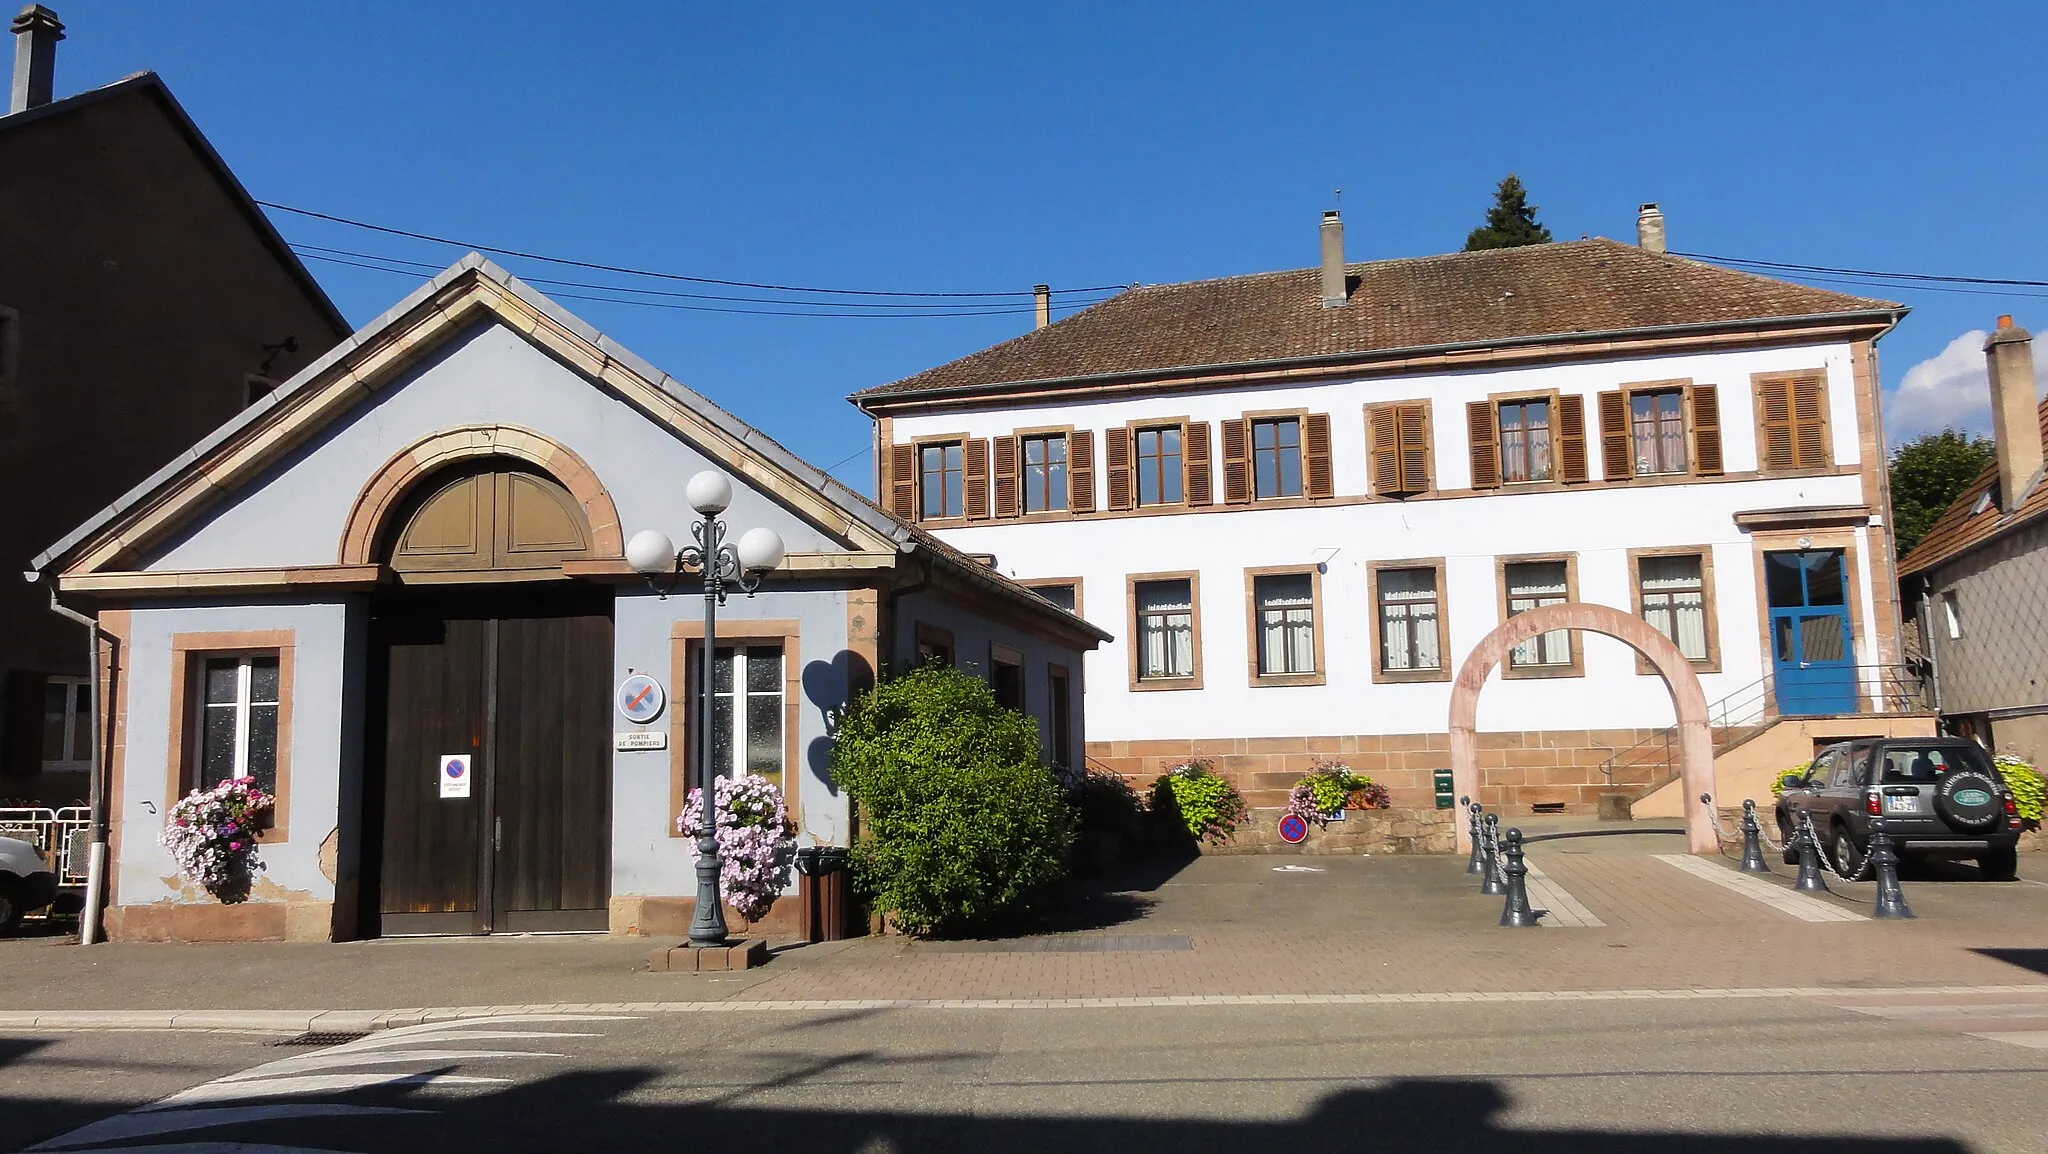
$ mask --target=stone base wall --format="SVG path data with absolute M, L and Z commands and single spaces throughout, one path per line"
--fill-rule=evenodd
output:
M 1450 768 L 1448 732 L 1406 734 L 1091 742 L 1086 748 L 1089 768 L 1125 775 L 1142 791 L 1161 773 L 1192 758 L 1205 758 L 1239 790 L 1250 807 L 1283 807 L 1293 784 L 1320 760 L 1338 761 L 1388 787 L 1394 806 L 1426 810 L 1434 806 L 1434 771 Z M 1627 784 L 1610 783 L 1600 770 L 1609 758 L 1656 732 L 1650 729 L 1479 732 L 1480 802 L 1506 816 L 1529 815 L 1537 805 L 1563 805 L 1566 813 L 1595 815 L 1602 793 L 1640 794 L 1644 787 L 1639 769 Z
M 609 927 L 611 935 L 686 938 L 695 910 L 695 897 L 649 896 L 622 896 L 611 898 L 609 904 Z M 763 920 L 750 926 L 727 904 L 724 918 L 731 934 L 777 938 L 791 938 L 801 934 L 802 908 L 797 894 L 786 894 L 779 898 Z
M 1450 853 L 1455 851 L 1454 810 L 1421 810 L 1399 809 L 1346 811 L 1346 820 L 1319 825 L 1311 823 L 1306 841 L 1295 845 L 1281 839 L 1277 827 L 1285 809 L 1260 807 L 1251 811 L 1251 821 L 1222 846 L 1204 844 L 1200 849 L 1203 854 L 1282 854 L 1329 855 Z
M 103 925 L 108 941 L 216 943 L 220 942 L 259 941 L 325 942 L 335 940 L 333 903 L 325 902 L 271 902 L 255 901 L 232 904 L 165 902 L 110 906 L 103 911 Z

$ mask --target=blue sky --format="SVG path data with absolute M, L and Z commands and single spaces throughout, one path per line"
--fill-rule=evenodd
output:
M 2045 5 L 1940 4 L 1482 5 L 1112 3 L 787 5 L 485 3 L 367 4 L 58 0 L 68 31 L 56 72 L 60 96 L 146 68 L 159 72 L 257 198 L 437 235 L 612 264 L 763 283 L 917 292 L 1006 292 L 1183 280 L 1314 264 L 1317 218 L 1340 186 L 1352 260 L 1456 250 L 1508 170 L 1520 174 L 1555 235 L 1631 238 L 1637 202 L 1661 202 L 1674 250 L 1842 267 L 2048 280 L 2038 196 L 2048 177 Z M 1029 313 L 937 318 L 765 317 L 563 299 L 588 321 L 848 481 L 866 485 L 868 422 L 842 398 L 1026 330 Z M 2000 312 L 2048 328 L 2048 288 L 1961 294 L 1848 287 L 1915 307 L 1881 351 L 1895 437 L 1952 421 L 1985 428 L 1980 334 Z M 442 265 L 461 251 L 279 214 L 283 234 L 299 243 Z M 308 261 L 352 322 L 375 317 L 419 278 Z M 691 289 L 640 282 L 504 259 L 518 274 Z

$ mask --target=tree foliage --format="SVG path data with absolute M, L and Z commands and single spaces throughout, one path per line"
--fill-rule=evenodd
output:
M 1894 529 L 1898 554 L 1902 558 L 1923 537 L 1937 518 L 1973 480 L 1996 461 L 1995 444 L 1988 438 L 1974 437 L 1953 428 L 1926 434 L 1897 448 L 1889 464 Z
M 1536 220 L 1537 207 L 1527 203 L 1527 191 L 1516 174 L 1510 173 L 1498 185 L 1494 204 L 1486 211 L 1486 225 L 1469 232 L 1464 248 L 1466 252 L 1549 243 L 1553 240 L 1550 231 Z

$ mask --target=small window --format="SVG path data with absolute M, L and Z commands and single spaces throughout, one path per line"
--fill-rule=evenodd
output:
M 1296 497 L 1302 496 L 1302 456 L 1299 418 L 1254 419 L 1251 423 L 1253 459 L 1254 495 L 1257 499 Z
M 1070 613 L 1078 613 L 1078 587 L 1073 583 L 1067 582 L 1034 584 L 1029 586 L 1032 591 L 1046 601 Z
M 91 723 L 90 687 L 84 678 L 50 677 L 44 681 L 44 708 L 41 753 L 42 766 L 45 771 L 85 769 L 90 761 Z
M 1051 746 L 1050 762 L 1057 769 L 1067 769 L 1074 765 L 1072 745 L 1072 705 L 1068 670 L 1064 666 L 1048 666 L 1048 688 L 1049 734 Z
M 1945 620 L 1947 636 L 1951 640 L 1960 639 L 1963 635 L 1961 616 L 1957 595 L 1952 591 L 1944 591 L 1940 596 Z
M 1638 565 L 1642 614 L 1647 623 L 1674 643 L 1684 656 L 1691 661 L 1704 661 L 1709 655 L 1702 560 L 1699 555 L 1642 557 Z
M 1023 508 L 1026 513 L 1062 511 L 1068 508 L 1068 441 L 1064 434 L 1026 436 L 1021 438 L 1022 462 Z
M 1995 495 L 1994 488 L 1988 488 L 1977 496 L 1971 508 L 1970 516 L 1978 516 L 1991 508 Z
M 1135 589 L 1135 608 L 1137 616 L 1138 668 L 1138 680 L 1192 679 L 1195 671 L 1192 582 L 1188 579 L 1138 582 Z
M 1513 562 L 1505 566 L 1507 593 L 1507 613 L 1509 617 L 1543 606 L 1563 603 L 1568 600 L 1568 567 L 1565 561 Z M 1509 655 L 1508 662 L 1511 668 L 1569 666 L 1573 661 L 1570 630 L 1553 630 L 1529 639 L 1516 646 Z
M 1681 388 L 1634 393 L 1629 396 L 1631 416 L 1631 438 L 1635 475 L 1645 475 L 1685 473 L 1688 469 L 1685 422 L 1682 409 L 1684 394 Z
M 1437 574 L 1435 568 L 1385 569 L 1377 573 L 1380 627 L 1380 655 L 1384 672 L 1434 671 L 1443 668 L 1440 643 Z
M 1256 576 L 1253 582 L 1257 626 L 1256 667 L 1259 676 L 1313 674 L 1316 670 L 1313 578 L 1308 573 Z
M 960 442 L 923 444 L 919 447 L 920 517 L 926 519 L 960 517 L 964 515 L 964 476 L 963 447 Z
M 992 646 L 990 662 L 990 684 L 992 693 L 998 704 L 1005 708 L 1022 712 L 1025 707 L 1022 657 L 1019 652 L 1006 646 Z
M 1136 431 L 1137 501 L 1138 506 L 1176 505 L 1184 503 L 1182 429 L 1178 424 L 1156 428 L 1141 428 Z
M 781 644 L 751 644 L 716 647 L 713 661 L 712 734 L 714 767 L 719 776 L 732 777 L 752 773 L 780 783 L 784 769 L 784 652 Z
M 1546 481 L 1552 478 L 1552 449 L 1550 419 L 1550 403 L 1547 398 L 1501 402 L 1499 409 L 1499 431 L 1502 480 L 1506 482 Z
M 274 653 L 202 658 L 199 674 L 201 695 L 193 787 L 205 789 L 234 778 L 251 777 L 265 792 L 277 792 L 277 747 L 280 698 L 279 657 Z
M 950 630 L 919 623 L 916 627 L 916 656 L 918 665 L 937 663 L 952 667 L 955 663 L 954 636 Z

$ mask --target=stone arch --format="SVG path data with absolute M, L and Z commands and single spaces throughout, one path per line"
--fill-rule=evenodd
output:
M 339 565 L 375 564 L 377 541 L 387 519 L 416 481 L 432 472 L 460 461 L 496 456 L 523 461 L 546 473 L 565 488 L 580 506 L 590 530 L 592 556 L 605 559 L 623 558 L 623 543 L 617 510 L 607 490 L 582 458 L 568 448 L 539 433 L 512 425 L 468 425 L 440 431 L 413 444 L 386 462 L 360 492 L 352 508 L 339 545 Z
M 1640 618 L 1607 605 L 1570 602 L 1539 607 L 1513 616 L 1488 634 L 1463 660 L 1452 690 L 1449 719 L 1449 740 L 1454 788 L 1460 797 L 1477 797 L 1479 787 L 1476 718 L 1479 695 L 1490 673 L 1514 647 L 1540 634 L 1563 628 L 1600 633 L 1631 646 L 1657 670 L 1671 696 L 1677 719 L 1680 772 L 1683 784 L 1688 848 L 1695 853 L 1717 853 L 1719 844 L 1713 812 L 1699 797 L 1714 791 L 1712 738 L 1704 689 L 1688 661 L 1673 643 Z M 1470 850 L 1469 823 L 1457 822 L 1459 850 Z

